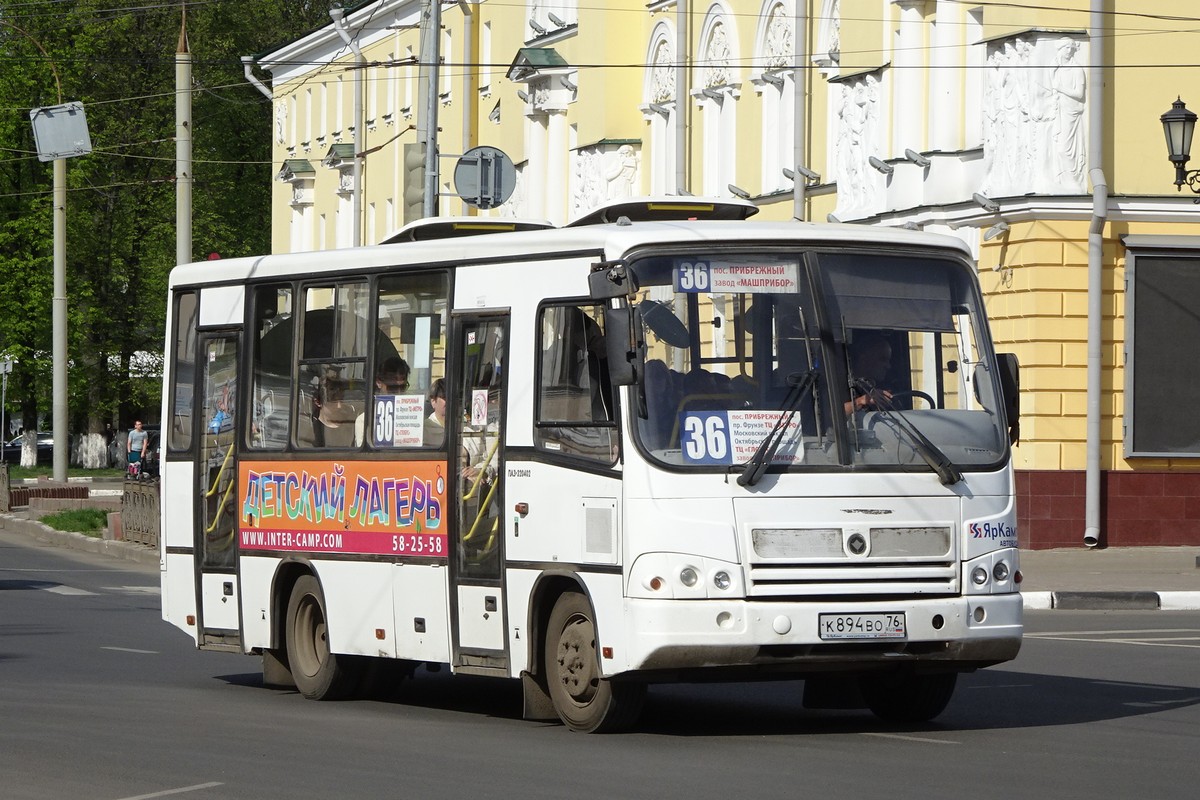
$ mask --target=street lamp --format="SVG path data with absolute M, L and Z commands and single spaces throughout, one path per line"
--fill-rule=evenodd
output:
M 1189 160 L 1192 140 L 1198 115 L 1186 109 L 1184 102 L 1178 97 L 1171 109 L 1161 115 L 1160 119 L 1162 123 L 1167 144 L 1169 160 L 1176 166 L 1176 183 L 1178 191 L 1186 183 L 1193 192 L 1200 193 L 1200 170 L 1185 170 L 1185 166 Z

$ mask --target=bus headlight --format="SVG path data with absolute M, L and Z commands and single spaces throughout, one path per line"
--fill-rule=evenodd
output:
M 721 570 L 713 574 L 713 585 L 719 590 L 724 591 L 729 589 L 732 584 L 732 580 L 728 572 Z
M 972 572 L 972 581 L 979 586 L 983 586 L 988 580 L 988 570 L 982 566 L 976 566 Z
M 1009 568 L 1006 562 L 1002 561 L 998 561 L 995 565 L 992 571 L 992 576 L 996 582 L 1003 582 L 1008 579 L 1010 572 Z
M 690 588 L 695 586 L 699 579 L 699 575 L 695 568 L 686 565 L 679 573 L 679 579 L 683 585 Z

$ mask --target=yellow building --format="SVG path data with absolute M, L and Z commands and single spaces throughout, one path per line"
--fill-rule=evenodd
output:
M 437 213 L 547 219 L 557 225 L 620 196 L 679 193 L 750 197 L 765 218 L 915 227 L 955 236 L 974 248 L 999 350 L 1015 351 L 1022 362 L 1022 439 L 1016 450 L 1022 546 L 1200 544 L 1200 417 L 1188 408 L 1200 389 L 1196 367 L 1200 322 L 1200 207 L 1174 187 L 1158 118 L 1195 77 L 1180 17 L 1200 18 L 1185 0 L 1064 0 L 1031 6 L 957 0 L 659 0 L 464 2 L 442 3 L 435 99 L 429 90 L 428 0 L 379 0 L 360 3 L 322 29 L 256 59 L 271 76 L 276 172 L 272 246 L 279 253 L 375 243 L 421 213 L 426 196 L 421 143 L 437 128 Z M 510 198 L 482 211 L 453 196 L 456 157 L 477 146 L 498 147 L 515 161 Z

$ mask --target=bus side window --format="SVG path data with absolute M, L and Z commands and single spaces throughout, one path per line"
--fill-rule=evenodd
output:
M 365 376 L 369 322 L 362 312 L 366 305 L 366 282 L 359 281 L 330 285 L 305 287 L 297 403 L 296 445 L 303 448 L 349 448 L 355 446 L 354 435 L 357 416 L 362 412 L 366 395 Z
M 413 274 L 389 275 L 379 279 L 376 298 L 376 328 L 372 362 L 374 370 L 360 424 L 367 445 L 375 449 L 443 448 L 445 439 L 444 402 L 440 407 L 444 416 L 439 418 L 430 396 L 435 383 L 446 376 L 446 331 L 449 292 L 448 276 L 443 270 Z
M 539 321 L 541 361 L 538 390 L 538 411 L 535 440 L 539 449 L 575 455 L 610 463 L 616 460 L 618 439 L 613 404 L 614 394 L 608 374 L 603 335 L 603 309 L 598 306 L 572 306 L 549 306 L 542 310 Z
M 291 391 L 293 357 L 292 290 L 291 285 L 274 285 L 255 288 L 253 308 L 255 340 L 253 346 L 253 370 L 251 396 L 251 424 L 249 446 L 256 448 L 283 450 L 287 447 L 291 415 Z
M 176 297 L 173 340 L 174 346 L 171 356 L 176 360 L 173 369 L 174 378 L 172 408 L 167 438 L 167 449 L 172 452 L 182 452 L 191 450 L 193 436 L 192 417 L 194 410 L 193 386 L 197 344 L 198 296 L 196 292 L 180 292 Z M 168 419 L 163 419 L 163 425 L 168 424 Z

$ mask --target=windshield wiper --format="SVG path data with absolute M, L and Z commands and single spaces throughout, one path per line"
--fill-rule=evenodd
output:
M 809 394 L 817 379 L 818 373 L 816 369 L 811 369 L 797 380 L 795 374 L 790 375 L 788 379 L 792 387 L 784 401 L 782 412 L 770 432 L 760 444 L 753 455 L 743 466 L 743 473 L 737 477 L 737 483 L 742 486 L 751 486 L 756 485 L 777 453 L 787 431 L 805 396 Z
M 872 382 L 864 379 L 854 381 L 854 387 L 865 394 L 874 397 L 876 411 L 904 434 L 921 458 L 935 471 L 943 485 L 952 485 L 962 480 L 962 474 L 948 457 L 894 406 L 888 398 L 881 393 L 874 393 L 875 388 Z

